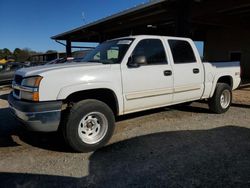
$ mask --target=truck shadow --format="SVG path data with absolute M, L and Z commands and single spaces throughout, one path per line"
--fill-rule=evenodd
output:
M 176 110 L 186 112 L 198 113 L 207 114 L 212 114 L 212 112 L 207 108 L 202 106 L 202 107 L 190 105 L 173 105 L 175 106 L 170 106 L 170 108 Z M 196 103 L 204 104 L 206 102 L 193 102 Z
M 250 109 L 250 105 L 246 104 L 244 104 L 232 103 L 231 106 L 241 108 L 245 108 Z
M 0 95 L 0 99 L 5 100 L 7 101 L 8 97 L 9 94 L 2 94 L 4 95 Z
M 5 109 L 0 109 L 0 147 L 8 147 L 12 146 L 16 146 L 20 145 L 18 144 L 12 139 L 11 135 L 16 132 L 18 131 L 18 127 L 19 123 L 12 117 L 8 108 L 3 108 Z
M 186 112 L 203 113 L 210 114 L 212 113 L 208 108 L 204 107 L 204 105 L 201 107 L 189 105 L 185 105 L 179 104 L 180 105 L 175 105 L 171 106 L 158 108 L 134 113 L 121 116 L 116 118 L 116 121 L 121 121 L 129 119 L 131 119 L 148 115 L 156 114 L 161 112 L 174 111 L 174 110 Z M 198 102 L 194 102 L 192 103 L 197 103 L 206 104 L 206 102 L 200 101 Z
M 40 148 L 53 151 L 63 152 L 67 152 L 71 153 L 72 151 L 68 145 L 65 142 L 60 132 L 50 133 L 45 133 L 33 132 L 27 131 L 21 123 L 15 119 L 8 108 L 3 108 L 5 109 L 0 109 L 0 147 L 10 147 L 21 146 L 13 140 L 13 136 L 16 136 L 23 142 L 34 147 Z M 187 107 L 179 107 L 174 106 L 170 108 L 162 108 L 145 111 L 131 114 L 120 117 L 117 117 L 117 122 L 123 121 L 143 116 L 155 114 L 162 112 L 175 110 L 184 111 L 189 111 L 202 113 L 206 113 L 206 109 L 198 108 L 189 106 Z
M 246 128 L 231 126 L 224 127 L 208 130 L 165 132 L 142 136 L 112 144 L 105 147 L 93 153 L 89 159 L 89 176 L 79 178 L 47 175 L 14 173 L 0 172 L 1 187 L 99 187 L 189 187 L 250 187 L 250 130 Z
M 151 115 L 156 114 L 161 112 L 165 112 L 173 110 L 174 109 L 172 109 L 169 107 L 161 107 L 163 108 L 159 108 L 147 110 L 133 113 L 129 114 L 128 114 L 121 116 L 116 117 L 116 120 L 117 122 L 126 120 L 140 117 L 148 115 Z
M 237 90 L 250 91 L 250 80 L 244 80 L 241 85 L 237 88 Z
M 17 136 L 20 140 L 27 144 L 35 147 L 53 151 L 63 152 L 67 152 L 71 153 L 72 151 L 68 145 L 65 142 L 60 132 L 52 133 L 45 133 L 31 132 L 24 129 L 23 125 L 16 120 L 12 115 L 8 108 L 3 108 L 5 109 L 0 109 L 0 147 L 11 147 L 20 146 L 21 143 L 17 143 L 13 140 L 13 136 Z M 117 122 L 135 118 L 143 116 L 148 115 L 156 114 L 162 112 L 175 110 L 188 112 L 201 113 L 211 113 L 208 109 L 200 107 L 192 106 L 188 106 L 176 105 L 169 107 L 161 108 L 130 114 L 121 117 L 117 117 Z
M 11 113 L 9 108 L 3 108 L 5 109 L 0 109 L 0 115 L 1 113 L 0 120 L 0 147 L 10 147 L 19 146 L 21 145 L 17 143 L 13 140 L 13 136 L 18 136 L 19 139 L 27 144 L 31 145 L 35 147 L 41 148 L 54 151 L 69 152 L 71 152 L 70 148 L 65 144 L 63 139 L 61 135 L 58 133 L 44 133 L 32 132 L 25 130 L 22 124 L 17 121 Z
M 12 136 L 17 136 L 20 140 L 32 146 L 48 150 L 63 152 L 72 152 L 70 148 L 65 143 L 60 133 L 39 133 L 26 131 L 22 126 L 11 114 L 9 108 L 2 108 L 0 111 L 0 147 L 13 147 L 18 146 L 22 143 L 16 143 Z M 156 114 L 161 112 L 177 110 L 182 111 L 198 113 L 210 113 L 210 111 L 206 108 L 194 106 L 177 105 L 173 106 L 145 111 L 131 114 L 116 118 L 118 122 L 143 116 L 148 115 Z M 233 106 L 240 107 L 249 108 L 249 105 L 243 105 L 233 104 Z M 7 100 L 8 94 L 4 95 L 0 95 L 1 100 Z

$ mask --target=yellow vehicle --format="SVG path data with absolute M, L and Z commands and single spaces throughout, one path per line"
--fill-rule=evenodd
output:
M 0 59 L 0 64 L 5 64 L 7 61 L 8 63 L 8 61 L 4 59 Z
M 15 62 L 15 60 L 13 59 L 6 59 L 8 60 L 4 59 L 0 59 L 0 64 L 6 64 L 8 62 Z

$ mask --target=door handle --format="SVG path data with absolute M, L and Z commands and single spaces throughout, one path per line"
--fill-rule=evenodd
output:
M 193 71 L 194 74 L 198 74 L 199 73 L 199 69 L 198 68 L 194 68 Z
M 170 70 L 165 70 L 164 72 L 164 76 L 171 76 L 172 75 L 172 71 Z

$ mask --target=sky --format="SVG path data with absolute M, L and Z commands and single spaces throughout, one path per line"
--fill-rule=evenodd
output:
M 28 48 L 35 51 L 41 52 L 45 52 L 48 50 L 56 50 L 60 52 L 65 51 L 65 47 L 51 39 L 50 37 L 75 28 L 83 25 L 122 11 L 140 4 L 148 2 L 150 0 L 0 0 L 0 16 L 1 20 L 0 37 L 0 49 L 7 48 L 12 51 L 16 48 Z M 198 42 L 198 48 L 202 56 L 202 52 L 203 44 Z M 83 19 L 83 11 L 84 15 L 85 19 Z
M 89 23 L 113 14 L 143 3 L 149 0 L 0 0 L 0 16 L 1 20 L 0 37 L 0 49 L 7 48 L 13 51 L 16 48 L 29 48 L 36 51 L 43 52 L 50 50 L 65 51 L 65 47 L 50 39 L 51 36 L 70 30 L 83 25 L 85 22 Z M 85 21 L 83 18 L 83 11 L 85 16 Z

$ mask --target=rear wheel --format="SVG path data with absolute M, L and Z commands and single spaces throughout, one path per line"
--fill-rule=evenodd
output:
M 87 100 L 81 101 L 75 104 L 70 111 L 68 119 L 63 128 L 64 136 L 67 142 L 75 151 L 82 152 L 86 152 L 93 151 L 103 146 L 108 142 L 111 137 L 113 133 L 115 122 L 114 114 L 113 113 L 109 106 L 102 102 L 97 100 Z
M 223 83 L 218 83 L 216 87 L 216 88 L 215 92 L 213 96 L 209 101 L 209 107 L 212 112 L 219 114 L 226 112 L 230 107 L 232 100 L 232 91 L 231 87 L 227 84 Z

